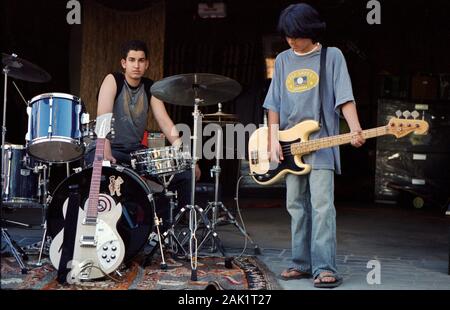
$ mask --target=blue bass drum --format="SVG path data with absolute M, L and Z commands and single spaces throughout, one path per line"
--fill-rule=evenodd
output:
M 30 105 L 27 109 L 28 117 L 28 130 L 26 137 L 28 153 L 39 160 L 52 163 L 64 163 L 73 161 L 78 159 L 84 154 L 84 145 L 82 140 L 81 127 L 81 121 L 82 111 L 84 108 L 80 98 L 68 94 L 60 93 L 47 93 L 35 97 L 30 101 Z

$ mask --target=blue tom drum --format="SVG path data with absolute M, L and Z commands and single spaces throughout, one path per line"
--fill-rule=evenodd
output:
M 63 93 L 46 93 L 35 97 L 31 100 L 27 110 L 28 116 L 28 131 L 26 137 L 28 151 L 30 155 L 45 162 L 58 163 L 70 162 L 78 159 L 84 154 L 84 147 L 81 130 L 81 123 L 82 111 L 84 107 L 81 99 L 72 95 Z

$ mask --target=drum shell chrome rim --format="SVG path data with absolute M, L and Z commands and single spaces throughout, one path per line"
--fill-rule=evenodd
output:
M 15 149 L 20 150 L 26 149 L 26 147 L 22 145 L 13 144 L 7 143 L 5 143 L 5 150 L 11 149 Z
M 36 101 L 53 97 L 58 98 L 60 98 L 72 100 L 80 102 L 81 100 L 80 98 L 70 94 L 64 93 L 46 93 L 35 96 L 29 101 L 31 105 L 32 104 Z
M 51 138 L 45 137 L 37 138 L 29 142 L 27 148 L 30 155 L 39 160 L 44 162 L 53 163 L 65 163 L 75 161 L 79 159 L 83 156 L 85 148 L 83 143 L 81 143 L 81 139 L 75 139 L 64 137 L 56 136 L 58 137 L 52 136 Z M 69 146 L 73 150 L 80 149 L 76 152 L 70 152 L 75 155 L 68 157 L 68 156 L 63 159 L 58 159 L 50 158 L 45 156 L 39 155 L 40 151 L 36 150 L 36 146 L 40 146 L 44 143 L 52 143 L 50 142 L 63 143 Z
M 29 206 L 41 206 L 39 199 L 27 198 L 19 198 L 15 197 L 11 199 L 5 198 L 2 201 L 2 203 L 6 206 L 24 205 Z

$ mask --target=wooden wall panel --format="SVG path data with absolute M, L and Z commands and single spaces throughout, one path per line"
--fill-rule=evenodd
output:
M 149 49 L 150 66 L 147 72 L 146 76 L 156 81 L 162 78 L 163 74 L 165 21 L 165 1 L 156 1 L 149 7 L 140 11 L 127 12 L 115 10 L 104 6 L 93 1 L 86 1 L 83 8 L 82 25 L 81 75 L 80 82 L 80 94 L 92 119 L 96 116 L 97 102 L 96 97 L 104 77 L 109 73 L 122 70 L 120 63 L 120 47 L 123 42 L 134 39 L 138 39 L 146 42 Z M 148 128 L 157 130 L 157 125 L 150 114 Z

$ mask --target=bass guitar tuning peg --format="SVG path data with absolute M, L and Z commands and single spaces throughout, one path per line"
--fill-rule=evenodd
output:
M 411 115 L 415 121 L 420 115 L 420 113 L 415 110 L 411 113 Z

